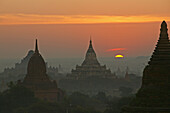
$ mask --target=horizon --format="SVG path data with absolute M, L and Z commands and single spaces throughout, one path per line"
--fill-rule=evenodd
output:
M 112 73 L 116 72 L 119 67 L 123 73 L 124 72 L 125 72 L 127 67 L 129 68 L 129 72 L 135 74 L 139 75 L 137 76 L 142 76 L 143 68 L 147 65 L 150 58 L 150 56 L 139 56 L 137 57 L 127 57 L 123 59 L 117 59 L 110 57 L 98 57 L 98 60 L 101 65 L 107 65 L 105 66 L 109 69 L 111 69 Z M 44 58 L 44 60 L 47 64 L 49 68 L 50 66 L 54 67 L 57 67 L 57 69 L 60 64 L 62 68 L 64 73 L 70 73 L 72 69 L 75 69 L 76 65 L 81 65 L 85 58 L 79 57 L 75 58 Z M 10 68 L 8 69 L 15 68 L 15 64 L 21 63 L 21 60 L 27 56 L 25 56 L 21 58 L 2 59 L 0 59 L 0 73 L 4 71 L 5 68 Z

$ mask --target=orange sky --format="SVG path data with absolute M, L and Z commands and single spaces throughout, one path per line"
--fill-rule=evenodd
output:
M 97 52 L 98 56 L 103 56 L 110 57 L 117 53 L 115 51 L 107 52 L 107 50 L 117 48 L 127 48 L 123 51 L 118 51 L 128 56 L 150 55 L 154 47 L 159 36 L 159 32 L 161 21 L 164 20 L 168 21 L 168 25 L 170 25 L 170 6 L 169 8 L 170 0 L 0 0 L 0 51 L 1 53 L 0 58 L 12 57 L 16 58 L 21 58 L 25 55 L 28 50 L 33 48 L 34 39 L 38 37 L 42 54 L 46 57 L 83 57 L 85 52 L 87 48 L 90 35 L 92 35 L 93 40 L 95 48 Z
M 44 15 L 42 14 L 49 15 L 116 15 L 120 16 L 143 15 L 149 15 L 166 16 L 170 16 L 169 12 L 170 8 L 169 7 L 170 1 L 168 0 L 0 0 L 0 13 L 3 14 L 15 14 L 19 13 L 30 14 L 39 14 Z
M 28 50 L 34 48 L 34 44 L 35 38 L 38 38 L 40 51 L 44 57 L 49 58 L 54 57 L 84 57 L 86 51 L 88 47 L 90 36 L 91 34 L 92 38 L 94 47 L 98 56 L 111 57 L 118 53 L 115 51 L 111 52 L 107 52 L 108 49 L 119 48 L 125 48 L 127 49 L 121 52 L 126 56 L 140 56 L 151 55 L 154 48 L 159 37 L 159 31 L 161 22 L 155 22 L 151 23 L 125 23 L 103 24 L 69 24 L 61 25 L 63 24 L 49 25 L 6 25 L 0 26 L 0 33 L 1 31 L 0 38 L 1 36 L 0 46 L 1 58 L 8 57 L 21 58 L 25 55 Z M 169 29 L 170 22 L 168 22 L 168 27 Z
M 170 6 L 169 8 L 170 1 L 168 0 L 0 0 L 0 25 L 5 24 L 65 24 L 72 23 L 70 24 L 79 23 L 101 23 L 134 22 L 151 22 L 160 21 L 164 19 L 167 21 L 170 21 Z

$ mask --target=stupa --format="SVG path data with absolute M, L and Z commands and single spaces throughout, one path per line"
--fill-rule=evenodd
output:
M 76 65 L 76 69 L 72 69 L 71 74 L 66 75 L 70 78 L 78 79 L 82 79 L 92 77 L 107 78 L 116 78 L 114 74 L 111 73 L 111 70 L 106 68 L 106 65 L 101 66 L 97 59 L 97 57 L 92 45 L 92 41 L 90 38 L 90 42 L 89 47 L 86 53 L 85 59 L 81 65 L 81 66 Z
M 27 72 L 26 77 L 25 77 L 23 82 L 19 83 L 20 84 L 30 89 L 34 92 L 36 97 L 44 100 L 51 101 L 57 101 L 61 100 L 61 99 L 63 95 L 63 91 L 57 87 L 57 83 L 55 81 L 51 81 L 46 73 L 46 66 L 45 62 L 43 58 L 39 52 L 38 48 L 37 39 L 36 41 L 35 49 L 34 53 L 31 57 L 28 63 Z
M 160 34 L 160 36 L 155 49 L 152 56 L 151 56 L 150 60 L 145 68 L 143 72 L 142 86 L 141 87 L 137 93 L 135 98 L 134 98 L 130 104 L 122 109 L 122 113 L 170 113 L 170 44 L 168 35 L 167 30 L 168 32 L 167 25 L 167 24 L 164 20 L 161 25 Z

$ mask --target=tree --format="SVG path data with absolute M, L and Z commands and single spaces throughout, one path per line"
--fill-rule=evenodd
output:
M 13 112 L 16 108 L 29 106 L 30 105 L 36 102 L 37 100 L 37 98 L 35 98 L 34 93 L 30 90 L 20 85 L 16 85 L 11 82 L 8 86 L 9 86 L 9 89 L 8 89 L 1 93 L 0 98 L 0 113 L 13 113 Z
M 105 93 L 103 92 L 98 92 L 98 94 L 94 97 L 98 100 L 100 100 L 100 101 L 105 103 L 107 101 L 107 97 Z
M 127 105 L 131 102 L 134 97 L 135 96 L 130 96 L 128 97 L 114 98 L 112 100 L 108 101 L 106 111 L 105 109 L 104 113 L 120 113 L 123 106 L 124 107 L 126 105 Z

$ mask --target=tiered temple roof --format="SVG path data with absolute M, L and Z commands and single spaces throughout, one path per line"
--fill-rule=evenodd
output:
M 168 35 L 167 31 L 168 31 L 166 22 L 164 20 L 161 25 L 160 34 L 160 36 L 155 49 L 151 58 L 144 70 L 143 72 L 143 76 L 142 85 L 140 89 L 136 95 L 136 98 L 131 102 L 129 106 L 125 107 L 122 109 L 122 113 L 170 113 L 170 44 Z
M 37 41 L 36 39 L 35 51 L 31 58 L 30 59 L 28 63 L 27 72 L 27 73 L 26 77 L 25 77 L 23 82 L 21 83 L 20 84 L 34 91 L 36 97 L 38 97 L 38 98 L 50 101 L 57 101 L 62 98 L 61 97 L 63 94 L 61 90 L 57 87 L 57 84 L 54 80 L 53 82 L 51 81 L 46 73 L 46 66 L 45 62 L 43 58 L 39 52 L 38 47 Z
M 110 69 L 108 69 L 107 70 L 106 65 L 101 66 L 97 59 L 96 54 L 94 50 L 92 45 L 92 41 L 90 40 L 89 48 L 88 49 L 86 53 L 85 59 L 81 65 L 82 66 L 78 66 L 77 64 L 75 71 L 74 68 L 71 73 L 72 74 L 68 74 L 68 77 L 78 79 L 86 78 L 91 77 L 107 78 L 115 78 L 114 74 L 111 73 Z

